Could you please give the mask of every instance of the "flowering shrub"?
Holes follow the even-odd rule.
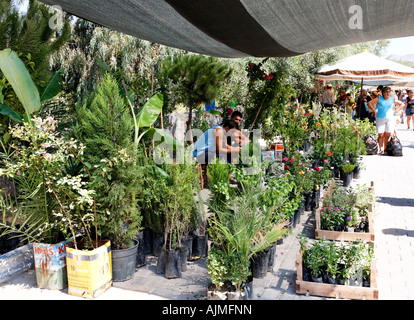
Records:
[[[332,195],[327,197],[324,202],[320,212],[321,222],[321,228],[325,230],[346,231],[348,227],[364,229],[364,227],[368,225],[368,202],[372,201],[372,197],[369,197],[370,192],[368,186],[358,186],[358,189],[349,189],[337,188],[333,191]],[[366,195],[362,200],[360,193]]]
[[[94,217],[92,209],[94,202],[94,191],[89,188],[80,173],[73,175],[67,173],[70,161],[77,162],[83,152],[84,146],[73,139],[66,140],[56,131],[57,121],[49,117],[45,119],[37,118],[32,119],[32,127],[28,122],[10,128],[10,134],[13,138],[11,158],[5,161],[5,169],[1,169],[1,173],[14,178],[19,186],[20,198],[20,205],[33,211],[42,218],[44,222],[42,230],[44,241],[52,241],[59,231],[66,235],[70,232],[73,236],[83,227],[93,223]]]

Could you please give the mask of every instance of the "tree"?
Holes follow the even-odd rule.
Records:
[[[64,82],[63,86],[64,98],[60,103],[60,108],[53,109],[54,115],[59,111],[59,118],[64,117],[68,127],[70,127],[75,104],[89,96],[94,90],[96,83],[100,82],[106,72],[110,72],[120,86],[124,82],[128,90],[133,92],[135,113],[146,103],[149,98],[159,91],[159,87],[157,74],[164,59],[173,49],[133,37],[79,18],[73,24],[71,39],[57,52],[52,56],[51,63],[53,69],[63,68],[65,71],[63,75]]]
[[[48,7],[33,0],[29,1],[27,13],[19,14],[17,5],[11,0],[0,0],[0,51],[7,49],[14,50],[30,74],[35,86],[38,88],[41,95],[47,88],[49,82],[53,76],[53,72],[58,70],[52,70],[49,66],[49,58],[66,42],[70,35],[70,23],[62,18],[64,22],[61,29],[58,28],[54,29],[50,28],[49,23],[56,13],[50,12]],[[7,115],[1,116],[0,121],[3,131],[6,131],[10,120],[9,108],[20,114],[24,113],[25,109],[15,92],[10,82],[0,70],[0,106],[2,106],[0,113]],[[42,103],[42,108],[46,105]],[[3,106],[7,106],[6,110]]]
[[[34,0],[29,1],[27,13],[20,15],[12,0],[0,0],[0,50],[9,48],[17,52],[24,63],[29,65],[31,75],[36,85],[42,87],[45,85],[52,75],[49,65],[49,59],[50,55],[56,52],[70,37],[70,25],[65,19],[61,30],[60,28],[52,29],[49,25],[49,21],[54,18],[55,13],[49,11],[48,7]]]
[[[106,220],[102,222],[102,236],[110,240],[113,248],[119,249],[134,237],[139,230],[142,218],[139,210],[132,199],[136,191],[140,189],[142,167],[136,165],[136,156],[141,153],[135,151],[132,139],[133,133],[133,120],[126,102],[125,97],[120,96],[120,88],[115,79],[107,73],[95,91],[92,103],[83,105],[78,111],[78,126],[77,131],[79,140],[83,142],[85,146],[84,157],[92,175],[95,168],[99,168],[97,183],[95,187],[99,211],[108,213]]]
[[[207,103],[214,99],[218,93],[223,82],[230,77],[232,71],[227,65],[217,58],[200,55],[188,54],[190,55],[175,55],[172,57],[167,57],[163,64],[161,72],[162,76],[171,79],[172,83],[176,85],[177,102],[185,104],[189,111],[187,126],[187,131],[191,130],[193,110],[198,105],[203,102]]]

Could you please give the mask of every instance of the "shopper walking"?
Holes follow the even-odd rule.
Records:
[[[393,108],[394,102],[398,107],[399,111],[405,106],[402,102],[396,99],[391,97],[391,87],[384,87],[382,91],[382,96],[369,101],[367,105],[369,109],[373,113],[376,118],[376,126],[378,137],[379,150],[379,154],[384,155],[386,154],[386,146],[390,138],[392,132],[394,134],[395,126],[394,110]],[[374,106],[377,103],[377,111]]]

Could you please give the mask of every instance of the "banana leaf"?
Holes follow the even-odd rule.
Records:
[[[163,95],[161,94],[157,94],[153,96],[152,96],[141,109],[137,116],[138,117],[137,122],[138,127],[140,128],[145,127],[149,127],[156,121],[160,114],[162,109],[163,103]]]
[[[0,104],[0,114],[7,115],[12,119],[18,122],[22,122],[22,118],[20,114],[16,112],[9,106],[5,104]]]
[[[22,104],[28,116],[40,110],[41,106],[41,102],[38,90],[35,85],[29,73],[24,64],[18,56],[17,53],[7,48],[1,51],[0,52],[0,69],[9,82],[12,86],[18,98]]]
[[[61,68],[61,69],[57,71],[49,83],[46,87],[42,92],[40,100],[41,100],[41,102],[54,98],[61,90],[61,84],[60,86],[61,77],[60,75],[64,72],[63,68]]]

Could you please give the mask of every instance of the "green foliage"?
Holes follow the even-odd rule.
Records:
[[[198,213],[195,200],[195,193],[197,187],[198,177],[195,172],[196,168],[194,166],[185,164],[179,165],[178,164],[168,166],[167,173],[169,174],[168,185],[168,193],[164,197],[163,207],[165,220],[164,233],[166,241],[169,235],[169,242],[167,248],[172,249],[173,245],[173,240],[176,240],[176,244],[180,245],[183,237],[187,236],[190,231],[194,231],[198,225],[199,221],[197,213]]]
[[[97,172],[101,172],[105,175],[101,178],[97,177],[95,186],[96,190],[97,207],[102,211],[108,213],[107,219],[103,222],[101,236],[110,240],[113,247],[118,249],[124,245],[128,245],[140,228],[142,218],[139,211],[132,199],[133,195],[140,186],[141,177],[143,168],[138,166],[136,162],[136,153],[132,142],[133,122],[129,109],[120,93],[120,89],[114,78],[107,74],[97,88],[91,103],[83,105],[78,111],[78,124],[76,130],[80,140],[85,144],[85,160],[92,168],[96,168],[92,175],[97,176]],[[106,166],[100,166],[103,162]]]
[[[300,238],[303,257],[303,266],[310,269],[313,275],[319,277],[324,273],[328,273],[335,278],[341,278],[348,281],[359,272],[362,271],[363,278],[369,280],[371,268],[371,262],[374,257],[374,252],[372,247],[369,243],[363,242],[359,240],[354,242],[346,243],[340,243],[331,241],[319,240],[314,241],[310,246],[307,240],[301,239]]]
[[[161,168],[152,163],[146,158],[143,177],[142,188],[137,197],[138,203],[142,210],[144,220],[143,224],[157,234],[164,234],[165,241],[169,240],[168,244],[169,248],[179,245],[182,238],[199,226],[200,220],[199,212],[195,200],[195,195],[199,188],[198,181],[198,176],[196,169],[193,165],[185,164],[162,165]]]
[[[347,174],[352,173],[356,166],[355,164],[348,163],[344,163],[346,164],[342,164],[341,167],[344,173]]]
[[[52,54],[56,53],[69,38],[71,32],[69,22],[62,17],[63,25],[59,28],[53,29],[49,27],[49,20],[54,20],[54,15],[59,13],[49,12],[49,8],[38,1],[30,0],[28,4],[28,9],[26,13],[19,14],[18,7],[14,5],[14,1],[8,0],[0,0],[0,34],[2,35],[0,39],[0,50],[8,48],[17,52],[25,65],[27,65],[31,75],[37,87],[44,87],[51,77],[51,71],[48,64],[48,59]]]
[[[0,34],[2,35],[0,41],[0,51],[6,49],[14,51],[20,60],[19,64],[24,65],[30,75],[27,79],[31,78],[34,84],[30,87],[37,87],[40,93],[45,93],[49,92],[48,83],[57,69],[50,68],[49,63],[49,58],[55,54],[70,37],[70,26],[69,22],[65,20],[62,13],[49,12],[49,8],[37,1],[30,0],[28,4],[28,10],[24,13],[19,13],[16,1],[6,0],[0,0]],[[34,110],[39,111],[40,107],[39,99],[35,97],[37,93],[33,91],[30,98],[28,94],[29,86],[27,82],[22,89],[28,100],[18,95],[19,91],[16,87],[16,81],[12,81],[10,76],[5,75],[4,70],[0,74],[0,105],[2,105],[0,113],[6,116],[0,116],[0,131],[5,132],[12,120],[21,122],[26,108],[29,108],[30,115]],[[62,18],[62,27],[54,29],[49,27],[49,20],[55,21],[57,16]],[[22,74],[21,67],[15,68],[17,62],[13,62],[13,74],[20,76]],[[49,101],[41,106],[44,108],[52,102]],[[52,96],[43,96],[43,101]],[[38,115],[45,118],[51,114],[43,115]]]
[[[208,164],[207,168],[207,172],[208,182],[209,188],[212,194],[210,202],[213,206],[220,208],[226,207],[228,201],[230,200],[231,194],[229,179],[229,165],[224,163],[220,163],[217,158],[215,163]]]
[[[191,130],[192,118],[192,113],[193,109],[203,102],[208,103],[214,99],[220,90],[220,85],[231,76],[231,70],[227,64],[223,63],[217,58],[200,55],[190,54],[186,55],[175,55],[172,57],[167,57],[163,63],[161,73],[161,75],[165,80],[169,78],[174,85],[174,94],[177,95],[176,103],[184,103],[189,111],[189,119],[187,123],[187,131]]]
[[[263,187],[262,183],[257,183],[246,186],[238,197],[231,200],[226,208],[218,208],[213,205],[210,206],[212,213],[209,231],[210,237],[216,247],[225,253],[226,259],[230,259],[233,254],[239,255],[243,265],[247,264],[251,257],[258,252],[268,248],[281,237],[285,234],[284,223],[272,224],[273,212],[269,210],[263,212],[258,210],[260,208],[259,201],[259,196],[263,191]],[[241,273],[245,275],[241,278],[238,278],[239,282],[236,288],[240,288],[242,282],[247,282],[247,274]],[[257,182],[261,182],[260,176]]]
[[[16,205],[12,198],[2,193],[0,196],[0,209],[1,213],[0,224],[0,238],[7,235],[16,234],[20,239],[20,243],[29,242],[40,242],[43,238],[41,230],[44,222],[42,218],[36,217],[35,212],[28,213],[24,214],[21,206]]]
[[[346,226],[351,227],[360,227],[361,222],[368,223],[368,213],[369,205],[373,203],[374,199],[373,198],[372,190],[365,185],[361,185],[354,189],[352,188],[347,189],[345,188],[335,188],[332,194],[324,198],[323,206],[321,209],[321,228],[327,230],[333,230],[334,228],[339,226],[344,227]]]
[[[295,183],[291,174],[282,174],[266,178],[267,186],[263,193],[259,195],[259,207],[262,212],[270,212],[272,215],[272,221],[276,224],[289,219],[297,208],[297,203],[296,199],[291,199],[291,195],[295,187]]]
[[[252,62],[248,63],[246,69],[248,76],[248,102],[245,107],[246,113],[246,118],[245,125],[252,129],[256,127],[260,124],[262,128],[262,134],[265,139],[271,138],[279,133],[277,129],[281,127],[282,116],[286,104],[290,96],[293,92],[286,83],[285,80],[287,75],[284,60],[269,60],[269,65],[268,69],[271,69],[267,73],[263,71],[264,65],[268,59],[265,59],[257,64]]]
[[[11,85],[19,100],[22,104],[26,113],[28,120],[32,114],[39,111],[41,107],[41,102],[39,93],[29,73],[24,64],[18,56],[17,53],[9,49],[6,49],[0,52],[0,69]]]
[[[228,280],[234,287],[239,288],[241,285],[251,274],[249,267],[250,262],[239,252],[232,252],[228,254],[220,249],[214,247],[208,252],[207,266],[209,277],[214,285],[215,285],[217,290],[227,290],[225,285]]]
[[[60,231],[67,238],[69,234],[73,236],[77,235],[81,228],[92,224],[93,220],[92,206],[94,192],[86,186],[81,173],[68,174],[66,169],[70,159],[78,159],[83,151],[83,146],[73,139],[68,141],[60,137],[56,130],[56,121],[52,118],[45,119],[33,118],[33,127],[26,122],[22,125],[17,125],[10,129],[10,133],[13,138],[13,144],[8,156],[3,163],[5,169],[0,169],[1,173],[13,178],[16,183],[16,187],[18,191],[17,204],[24,219],[30,219],[34,223],[31,228],[36,227],[38,232],[37,238],[45,242],[55,243]]]

